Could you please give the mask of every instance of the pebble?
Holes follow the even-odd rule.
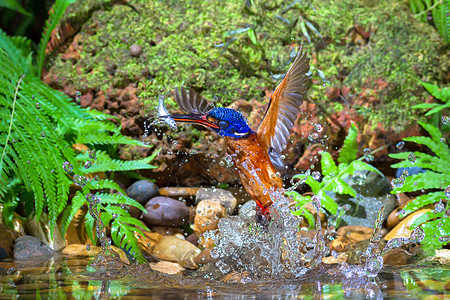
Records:
[[[183,232],[183,230],[181,228],[168,226],[153,226],[151,229],[153,233],[158,233],[162,235],[169,235],[182,234]]]
[[[325,264],[331,264],[342,263],[346,262],[348,258],[348,254],[344,253],[340,253],[336,258],[332,256],[324,257],[322,258],[322,262]]]
[[[126,192],[127,196],[132,198],[137,201],[141,204],[143,205],[148,202],[152,198],[157,196],[159,192],[159,190],[158,186],[154,183],[148,180],[140,180],[135,182],[126,189]]]
[[[2,258],[11,257],[13,254],[14,242],[18,236],[18,233],[15,232],[11,229],[6,226],[7,225],[0,224],[0,259]]]
[[[154,246],[163,238],[163,235],[162,235],[158,233],[147,231],[142,231],[143,235],[143,236],[139,234],[136,235],[139,246],[140,249],[145,253],[149,255],[152,255]]]
[[[387,234],[384,238],[386,240],[390,240],[394,238],[405,237],[410,237],[412,230],[409,229],[414,221],[421,216],[426,213],[432,211],[432,209],[421,209],[409,215],[404,219]]]
[[[156,263],[151,263],[149,264],[151,269],[159,272],[171,275],[180,274],[185,270],[180,264],[172,262],[166,261],[160,261]]]
[[[98,255],[101,251],[102,250],[100,246],[96,246],[90,245],[87,247],[89,245],[85,244],[71,244],[62,250],[62,254],[73,256],[94,256]]]
[[[215,230],[218,228],[218,224],[220,219],[227,216],[226,212],[224,207],[218,203],[210,200],[204,200],[199,203],[196,208],[196,212],[193,229],[195,234],[199,237],[202,236],[205,231],[211,230]]]
[[[134,45],[131,45],[129,51],[130,49],[130,52],[131,56],[135,57],[139,57],[142,53],[142,46],[136,44],[132,44]]]
[[[225,190],[217,188],[202,188],[198,190],[196,195],[195,204],[197,204],[204,200],[208,200],[216,202],[223,206],[226,210],[228,214],[232,214],[237,204],[237,200],[230,191]]]
[[[346,226],[342,227],[337,230],[337,234],[344,237],[348,239],[353,243],[357,243],[364,240],[370,239],[373,233],[373,229],[368,227],[362,226]]]
[[[191,234],[186,237],[186,240],[192,243],[193,245],[198,246],[199,244],[199,240],[196,234],[194,233]]]
[[[191,187],[164,187],[166,188],[161,188],[160,187],[159,192],[161,196],[174,197],[182,197],[195,196],[198,191],[201,188]]]
[[[29,232],[31,236],[35,237],[41,241],[49,247],[52,251],[57,251],[65,247],[66,243],[63,238],[58,227],[59,226],[55,226],[53,236],[51,236],[50,232],[49,219],[48,215],[44,212],[40,215],[40,218],[38,222],[35,215],[32,219],[28,218],[27,223],[28,232]]]
[[[18,238],[15,243],[14,252],[14,258],[18,260],[23,260],[39,258],[47,259],[52,257],[54,253],[51,248],[42,242],[42,241],[35,237],[27,235],[25,235]]]
[[[442,264],[448,265],[449,263],[450,265],[450,249],[441,249],[439,250],[435,250],[435,255],[430,259],[433,261],[438,261]]]
[[[145,223],[150,226],[154,225],[161,226],[179,226],[184,224],[189,218],[189,209],[186,204],[180,201],[165,197],[158,196],[158,197],[153,198],[145,204],[145,208],[147,212],[142,214],[142,217]]]
[[[182,267],[190,269],[195,269],[199,267],[194,260],[201,251],[195,246],[189,242],[176,236],[165,236],[153,247],[152,254],[153,256],[161,260],[165,260],[175,262],[181,265]]]
[[[255,201],[253,200],[249,200],[251,201],[248,201],[241,206],[239,210],[239,216],[247,217],[250,218],[255,216],[256,214],[256,209],[257,205]]]
[[[232,214],[237,204],[237,200],[230,191],[225,190],[216,188],[200,188],[195,197],[195,204],[197,204],[204,200],[208,200],[216,202],[223,206],[226,210],[228,214]]]

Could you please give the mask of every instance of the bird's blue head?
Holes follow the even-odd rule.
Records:
[[[211,128],[220,135],[225,136],[232,137],[237,139],[247,137],[248,134],[252,132],[251,128],[249,126],[246,121],[245,117],[239,112],[233,109],[227,108],[216,107],[207,113],[206,119],[214,124],[216,124],[218,128]]]

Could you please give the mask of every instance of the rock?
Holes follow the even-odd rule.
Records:
[[[155,263],[151,263],[149,264],[151,269],[159,272],[171,275],[180,274],[185,270],[180,264],[172,262],[166,261],[162,261]]]
[[[152,198],[157,196],[159,192],[159,190],[158,186],[154,183],[148,180],[140,180],[135,182],[126,189],[126,194],[130,197],[137,201],[141,204],[143,205],[148,202]]]
[[[203,250],[195,257],[194,262],[198,265],[208,264],[209,262],[213,261],[213,259],[211,255],[211,249],[208,248]]]
[[[42,241],[35,237],[27,235],[18,238],[15,243],[14,252],[14,258],[18,260],[23,260],[39,258],[47,259],[53,256],[54,253],[51,248],[42,242]]]
[[[350,209],[342,218],[344,224],[351,225],[356,225],[369,227],[373,227],[379,209],[384,205],[384,218],[386,219],[390,212],[396,207],[397,199],[395,195],[390,194],[391,186],[387,178],[376,172],[362,170],[364,171],[356,170],[352,176],[349,176],[343,180],[358,192],[356,197],[352,197],[348,195],[342,195],[331,192],[327,192],[327,195],[336,200],[339,205],[350,204]]]
[[[338,229],[337,234],[348,239],[353,243],[357,243],[364,240],[370,239],[373,233],[373,229],[368,227],[362,226],[345,226]]]
[[[249,281],[250,275],[248,272],[244,271],[245,272],[240,272],[232,271],[224,276],[224,277],[220,279],[220,282],[229,283],[244,283]]]
[[[143,213],[142,216],[143,219],[147,225],[172,226],[179,226],[185,224],[189,217],[189,209],[186,204],[180,201],[165,197],[157,196],[159,197],[152,198],[145,206],[147,213]]]
[[[348,258],[348,255],[345,253],[341,253],[337,256],[339,257],[327,256],[329,257],[324,257],[322,258],[322,262],[326,264],[333,264],[346,262]]]
[[[135,44],[134,44],[130,46],[130,55],[134,57],[138,57],[142,54],[143,48],[142,50],[142,46]]]
[[[386,240],[390,240],[394,238],[405,237],[410,237],[412,230],[409,229],[414,221],[421,216],[428,212],[432,211],[432,209],[421,209],[409,215],[404,219],[387,234],[384,238]]]
[[[198,246],[199,244],[199,240],[195,233],[193,233],[189,235],[186,238],[186,240],[192,243],[193,245]]]
[[[450,265],[450,249],[441,249],[439,250],[435,250],[435,255],[430,259],[433,261],[439,261],[439,263],[448,265],[449,263]]]
[[[238,215],[250,218],[254,217],[256,214],[256,209],[257,205],[255,201],[254,200],[250,200],[245,203],[240,207]]]
[[[330,242],[329,246],[331,249],[332,250],[339,252],[344,252],[350,249],[352,242],[347,238],[343,236],[339,236]]]
[[[25,227],[25,223],[22,218],[21,216],[14,212],[13,214],[12,225],[12,230],[20,236],[26,234]],[[6,225],[9,228],[6,224],[4,224],[3,213],[4,207],[0,202],[0,224],[2,224]]]
[[[402,266],[408,264],[408,259],[414,256],[414,254],[412,254],[405,250],[401,248],[395,248],[383,255],[383,261],[385,265],[394,266]]]
[[[160,189],[159,192],[161,196],[174,197],[182,197],[195,196],[198,191],[201,188],[191,187],[166,187]]]
[[[58,226],[55,226],[53,236],[50,235],[49,216],[43,211],[38,222],[35,215],[32,219],[28,219],[27,223],[27,227],[30,234],[31,235],[37,238],[45,244],[50,247],[50,250],[57,251],[65,247],[66,243],[63,238],[59,229]]]
[[[194,245],[187,241],[179,238],[175,236],[165,236],[153,247],[152,255],[157,258],[162,260],[166,260],[179,263],[182,267],[192,269],[198,268],[198,265],[194,261],[195,257],[201,252],[199,248],[195,247]]]
[[[136,235],[140,249],[144,252],[149,255],[152,255],[154,246],[158,243],[160,242],[163,237],[161,234],[153,232],[143,230],[142,233],[143,231],[144,236],[137,234]]]
[[[98,255],[101,251],[103,249],[99,246],[95,246],[88,244],[70,244],[62,250],[62,254],[73,256],[90,256],[90,257]]]
[[[228,214],[232,214],[237,204],[237,200],[230,191],[225,190],[217,188],[202,188],[198,190],[196,195],[195,204],[197,204],[204,200],[208,200],[219,203],[221,205],[225,208]]]
[[[193,229],[195,234],[199,237],[201,237],[205,231],[212,230],[216,230],[218,227],[218,223],[220,219],[227,216],[225,208],[218,203],[210,200],[204,200],[199,203],[196,208],[196,214]]]
[[[152,232],[161,234],[162,235],[169,235],[182,234],[183,232],[183,230],[182,229],[177,227],[163,226],[154,226],[151,228]]]
[[[0,224],[0,259],[8,257],[11,257],[13,254],[14,242],[19,235],[19,234],[15,232],[11,229],[6,226],[7,225]]]

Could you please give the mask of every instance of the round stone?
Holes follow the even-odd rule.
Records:
[[[147,212],[142,214],[142,217],[145,223],[150,226],[158,225],[159,226],[179,226],[184,224],[188,220],[189,216],[189,208],[183,202],[166,197],[159,196],[152,199],[145,204],[145,208]]]
[[[159,190],[158,186],[154,183],[150,181],[146,180],[140,180],[138,181],[137,181],[127,188],[126,192],[127,196],[128,196],[134,199],[143,205],[149,201],[152,198],[157,196],[159,192]]]

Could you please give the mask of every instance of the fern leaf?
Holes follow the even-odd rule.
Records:
[[[428,132],[433,140],[434,141],[438,144],[442,143],[441,140],[443,136],[442,135],[442,134],[438,128],[430,124],[419,121],[418,123]]]
[[[406,215],[415,211],[416,211],[425,206],[440,201],[440,199],[445,199],[445,197],[444,192],[440,191],[441,192],[435,192],[418,196],[412,201],[407,204],[403,209],[405,212],[404,214]]]
[[[95,244],[97,243],[97,238],[96,234],[94,234],[95,219],[92,217],[90,213],[87,213],[85,219],[85,226],[87,234],[91,241]]]
[[[58,24],[64,13],[67,8],[70,4],[75,2],[75,0],[56,0],[50,11],[49,17],[46,24],[39,46],[37,64],[38,78],[40,78],[44,64],[45,56],[45,50],[51,35],[51,34]]]
[[[433,84],[428,83],[420,81],[422,82],[420,82],[432,96],[444,102],[449,102],[450,100],[450,88],[446,87],[445,88],[441,88]]]
[[[135,200],[127,196],[118,194],[113,194],[97,193],[99,194],[95,194],[100,198],[100,202],[103,204],[113,204],[130,205],[134,206],[141,210],[142,212],[146,212],[145,208],[138,202]]]
[[[143,159],[131,161],[124,161],[111,159],[107,153],[103,151],[96,151],[96,155],[97,159],[95,163],[88,169],[80,170],[86,174],[91,173],[104,172],[112,170],[119,171],[126,171],[140,169],[151,169],[156,168],[155,166],[148,164],[153,160],[154,156],[151,156]],[[88,155],[86,154],[81,154],[76,157],[81,161],[85,161],[89,160]]]
[[[330,153],[323,151],[321,154],[321,167],[323,175],[326,176],[335,173],[337,173],[337,167],[333,159],[332,158]]]
[[[64,234],[66,231],[73,218],[80,208],[87,203],[86,199],[84,194],[78,191],[74,197],[73,196],[72,201],[70,205],[66,207],[66,208],[63,213],[61,224],[62,224],[62,233]]]
[[[130,218],[118,217],[112,222],[111,229],[111,236],[114,243],[122,248],[126,250],[140,263],[145,263],[146,260],[142,253],[140,249],[136,238],[133,232],[137,230],[136,229],[126,224],[126,223],[136,219]]]
[[[450,157],[450,152],[449,148],[446,144],[441,142],[437,143],[430,138],[429,137],[419,136],[415,136],[413,137],[409,137],[402,139],[405,141],[415,142],[415,143],[424,145],[431,149],[436,155],[443,159]]]
[[[436,173],[432,171],[426,171],[428,172],[416,174],[406,177],[404,184],[400,187],[395,189],[395,193],[402,192],[410,192],[423,189],[443,189],[449,185],[450,185],[450,174]]]
[[[149,147],[149,146],[145,144],[141,141],[132,139],[128,137],[118,134],[112,135],[106,132],[98,132],[92,131],[84,132],[82,131],[77,137],[77,142],[82,144],[95,145],[118,144],[124,144],[140,146]]]
[[[345,139],[339,155],[338,161],[341,165],[341,163],[348,164],[353,161],[357,158],[358,146],[357,144],[358,130],[354,122],[352,122],[350,127],[349,130],[348,134]]]

